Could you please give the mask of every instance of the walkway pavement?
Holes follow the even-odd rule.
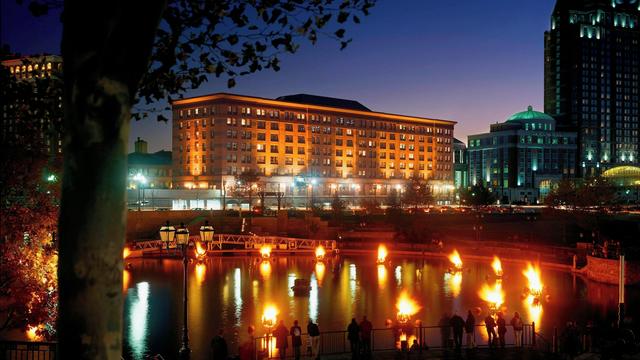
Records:
[[[464,350],[459,351],[449,350],[433,350],[423,351],[422,354],[418,353],[402,353],[397,351],[379,352],[374,353],[372,359],[379,360],[411,360],[434,359],[458,359],[487,360],[491,359],[502,360],[534,360],[561,359],[561,357],[529,349],[517,349],[513,348],[501,349],[493,349],[480,348],[472,350]],[[343,355],[322,356],[322,360],[351,360],[351,354],[341,354]]]

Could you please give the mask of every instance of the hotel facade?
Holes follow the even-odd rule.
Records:
[[[358,102],[303,94],[270,99],[221,93],[172,101],[172,141],[173,187],[181,189],[208,189],[231,195],[241,173],[252,172],[260,174],[256,186],[265,192],[284,194],[292,207],[311,198],[325,203],[337,195],[354,205],[364,198],[374,198],[383,203],[390,193],[402,193],[407,182],[414,176],[427,181],[437,199],[442,203],[448,202],[453,192],[452,157],[454,121],[391,114],[372,111]],[[202,207],[215,208],[204,203]]]

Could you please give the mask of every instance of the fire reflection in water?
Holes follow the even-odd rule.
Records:
[[[149,294],[149,282],[141,282],[136,285],[136,291],[128,293],[132,298],[132,302],[129,308],[129,332],[128,339],[132,352],[133,359],[143,359],[147,350],[148,326]]]
[[[236,321],[236,327],[239,327],[241,318],[243,301],[242,300],[242,288],[241,271],[239,267],[234,270],[234,283],[233,287],[234,297],[235,315]]]
[[[123,270],[123,293],[126,293],[129,287],[130,279],[130,273],[127,269]]]
[[[378,285],[380,289],[384,289],[386,285],[387,277],[387,270],[385,266],[385,265],[380,264],[378,265],[377,266],[377,271]]]
[[[458,297],[461,291],[462,272],[456,272],[453,274],[446,272],[444,275],[445,286],[444,289],[446,294],[452,297]]]
[[[266,280],[270,277],[271,271],[271,265],[269,261],[262,261],[260,265],[260,273],[264,280]]]
[[[317,262],[315,266],[315,274],[317,278],[318,286],[321,287],[322,285],[323,280],[326,268],[325,264],[322,262]]]
[[[203,263],[197,263],[195,267],[195,272],[197,283],[198,285],[202,285],[205,279],[206,271],[206,265]]]

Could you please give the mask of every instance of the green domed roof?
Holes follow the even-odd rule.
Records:
[[[508,122],[513,121],[525,121],[536,120],[555,121],[552,117],[542,112],[534,111],[532,106],[529,105],[527,111],[519,112],[513,115],[507,119]]]

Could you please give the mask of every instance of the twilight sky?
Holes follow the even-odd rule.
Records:
[[[490,123],[504,120],[513,113],[524,110],[530,104],[540,111],[543,106],[543,33],[548,27],[554,0],[438,0],[380,0],[359,26],[350,26],[347,33],[354,41],[343,51],[339,51],[339,44],[322,38],[316,46],[304,45],[296,54],[282,57],[281,72],[266,71],[240,78],[235,88],[228,90],[225,82],[214,79],[196,91],[188,92],[185,97],[221,91],[271,98],[289,94],[306,93],[357,100],[376,111],[456,120],[455,136],[465,142],[467,135],[487,131]],[[12,50],[23,54],[44,53],[60,53],[61,25],[57,16],[32,18],[24,6],[17,6],[15,0],[1,0],[0,5],[0,42],[9,44]],[[132,123],[130,149],[138,136],[148,141],[150,151],[171,148],[170,126],[150,119]]]

